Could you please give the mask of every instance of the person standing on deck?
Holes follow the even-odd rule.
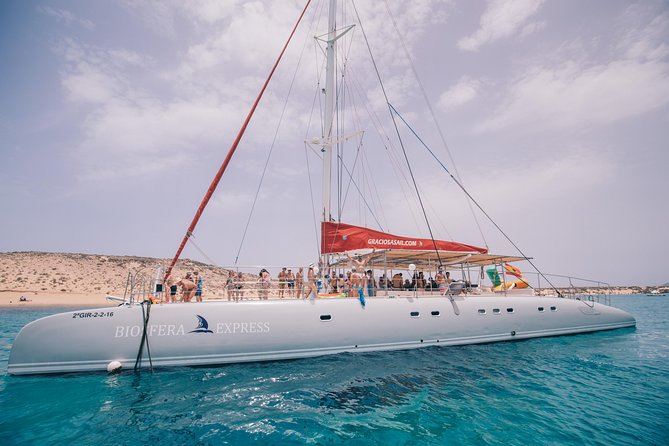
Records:
[[[293,274],[291,269],[288,269],[286,277],[288,289],[288,293],[290,299],[295,297],[295,275]]]
[[[318,294],[317,281],[318,283],[318,276],[317,278],[318,271],[312,262],[309,266],[307,277],[307,293],[305,298],[311,298],[313,292],[313,299],[317,298]]]
[[[268,300],[269,291],[271,284],[271,278],[268,271],[263,268],[259,274],[259,280],[258,278],[259,288],[259,296],[260,300]]]
[[[375,290],[377,286],[376,282],[373,275],[373,271],[371,269],[366,272],[367,282],[367,291],[368,297],[372,297],[376,295]]]
[[[358,272],[355,266],[351,270],[350,280],[351,292],[351,297],[358,297],[359,292],[363,287],[363,281],[360,273]]]
[[[193,274],[194,276],[194,280],[196,284],[195,297],[197,302],[202,302],[203,280],[203,278],[199,275],[198,271],[194,271]]]
[[[238,300],[243,300],[244,298],[244,282],[243,275],[241,271],[240,270],[237,274],[236,280],[235,285],[236,283],[237,294]]]
[[[192,278],[191,273],[187,273],[185,277],[180,280],[176,285],[181,286],[182,290],[182,302],[191,302],[192,297],[195,292],[196,286]]]
[[[304,288],[304,280],[303,269],[304,268],[300,267],[295,277],[296,287],[295,294],[296,292],[296,298],[301,300],[303,292]]]
[[[278,287],[279,285],[279,290],[278,295],[280,299],[284,298],[285,289],[287,280],[287,274],[286,267],[283,267],[281,271],[279,272],[277,277],[279,282]]]

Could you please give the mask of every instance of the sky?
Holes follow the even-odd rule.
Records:
[[[333,214],[343,221],[403,235],[430,237],[404,157],[408,158],[434,237],[489,247],[490,252],[517,255],[519,251],[496,229],[495,224],[545,273],[568,275],[620,285],[658,285],[669,282],[667,262],[669,207],[669,2],[658,0],[516,0],[460,1],[454,0],[370,1],[345,2],[336,26],[357,25],[340,39],[337,74],[342,170],[334,173]],[[0,202],[0,251],[42,251],[171,258],[306,2],[189,0],[47,1],[1,1],[0,6]],[[224,266],[303,265],[317,260],[321,193],[320,147],[312,143],[322,135],[324,44],[313,37],[326,33],[326,4],[313,0],[233,157],[183,256]],[[389,102],[396,111],[397,132],[369,55],[370,49]],[[494,224],[468,200],[447,172],[456,176]],[[426,151],[428,146],[448,172]]]

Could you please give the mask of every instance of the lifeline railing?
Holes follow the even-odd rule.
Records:
[[[137,302],[141,303],[155,295],[154,282],[152,278],[148,276],[146,270],[149,268],[140,268],[142,269],[128,271],[123,297],[122,298],[109,295],[106,296],[107,300],[118,302],[121,304],[131,304]]]

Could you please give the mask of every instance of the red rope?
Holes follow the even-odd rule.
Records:
[[[262,88],[229,150],[227,155],[210,185],[188,228],[186,233],[173,259],[165,274],[164,281],[169,277],[174,266],[178,260],[189,238],[193,232],[204,210],[217,187],[223,174],[225,171],[256,109],[258,104],[278,65],[309,5],[312,0],[307,0],[307,2],[282,50],[272,68]]]

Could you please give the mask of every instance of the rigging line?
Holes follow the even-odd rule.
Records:
[[[423,214],[438,261],[441,265],[441,257],[435,241],[429,220],[423,204],[422,200],[405,147],[398,128],[396,120],[391,108],[392,107],[390,103],[375,60],[373,56],[372,51],[354,1],[352,3],[357,17],[360,24],[361,31],[365,39],[365,42],[371,58],[373,66],[382,90],[386,103],[389,108],[389,112],[406,162]]]
[[[339,157],[339,161],[342,166],[346,171],[349,177],[349,181],[346,192],[344,195],[344,203],[345,205],[350,189],[350,185],[353,184],[362,199],[363,202],[367,208],[377,224],[381,231],[386,232],[373,211],[370,206],[356,182],[353,178],[352,171],[349,171],[343,159]],[[362,144],[362,140],[356,152],[356,156],[352,170],[354,171],[358,160],[359,159],[360,147]]]
[[[308,0],[284,45],[271,70],[252,106],[244,122],[230,148],[227,155],[210,185],[188,228],[186,233],[164,277],[164,282],[169,277],[171,272],[186,244],[195,229],[199,220],[218,185],[220,180],[237,148],[260,101],[274,73],[301,21],[311,0]]]
[[[195,234],[191,234],[191,236],[189,239],[189,241],[204,258],[212,265],[219,265],[207,255],[195,242]]]
[[[390,103],[389,105],[392,110],[402,121],[418,140],[447,173],[456,184],[476,206],[497,229],[507,240],[521,255],[548,283],[557,293],[561,297],[563,296],[559,291],[531,260],[513,241],[492,218],[483,208],[478,202],[468,191],[455,177],[442,162],[426,144],[408,123]]]
[[[307,174],[309,186],[310,196],[312,207],[312,216],[314,227],[314,232],[317,249],[318,256],[316,257],[320,258],[321,254],[321,249],[320,242],[318,236],[318,226],[316,212],[316,208],[311,178],[310,171],[309,160],[307,148],[308,144],[305,142],[305,156],[307,167]]]
[[[383,203],[375,180],[371,168],[370,169],[371,164],[368,159],[365,151],[363,149],[362,154],[362,158],[367,162],[362,164],[366,167],[367,172],[363,176],[364,180],[367,184],[370,191],[371,201],[375,207],[376,211],[380,213],[382,218],[387,221],[387,219],[385,215]]]
[[[338,135],[346,135],[345,127],[346,123],[343,114],[339,112],[346,109],[346,101],[350,98],[348,83],[344,81],[349,76],[348,63],[353,46],[353,39],[355,31],[354,27],[349,39],[345,34],[341,34],[342,42],[338,48],[347,48],[343,51],[339,52],[341,59],[337,64],[340,72],[340,80],[337,84],[336,96],[337,126]],[[343,212],[342,193],[343,173],[338,162],[337,165],[337,181],[338,219],[341,220],[341,216]],[[337,149],[337,156],[343,156],[345,140],[338,138]],[[345,13],[342,7],[342,23],[345,23]],[[343,43],[348,38],[348,49]]]
[[[400,37],[399,40],[406,56],[408,60],[413,73],[436,128],[442,142],[445,148],[450,161],[454,169],[457,178],[461,182],[461,178],[455,162],[440,125],[437,119],[430,101],[416,69],[412,58],[400,33],[399,29],[388,4],[387,0],[384,0],[387,12],[390,18],[396,33]],[[478,219],[470,201],[468,199],[467,202],[478,229],[486,248],[488,248],[488,244]]]
[[[400,188],[405,202],[410,203],[412,202],[407,195],[406,187],[410,188],[409,180],[407,178],[405,172],[401,169],[399,160],[396,153],[397,150],[386,132],[376,111],[370,108],[367,101],[361,101],[369,117],[373,127],[379,137],[388,156],[394,175],[398,179]],[[359,97],[364,98],[365,96],[362,92],[362,87],[357,80],[353,77],[352,85],[355,92]],[[416,219],[414,212],[411,212],[411,217],[417,229],[421,227]]]
[[[372,204],[375,204],[374,201],[378,204],[377,211],[380,211],[381,217],[386,221],[387,221],[379,192],[370,168],[364,169],[365,166],[371,166],[367,157],[367,153],[363,150],[361,152],[363,160],[368,162],[362,164],[363,168],[363,177],[369,188],[374,193],[372,196]],[[352,105],[354,120],[354,126],[357,130],[363,126],[360,125],[362,121],[359,116],[358,103],[354,100],[352,100]],[[347,83],[345,88],[349,91],[348,95],[352,98],[356,98],[354,89]],[[363,130],[359,139],[359,146],[363,145],[362,141],[365,135]]]
[[[237,265],[238,260],[246,238],[253,214],[258,201],[259,196],[274,148],[275,148],[277,137],[286,112],[287,107],[302,59],[308,42],[305,40],[288,89],[275,131],[267,156],[263,170],[246,223],[244,230],[236,256],[234,264]]]
[[[317,250],[317,257],[320,258],[320,244],[318,236],[318,230],[316,212],[316,206],[314,198],[313,188],[310,174],[309,155],[308,150],[311,150],[318,158],[319,155],[307,142],[310,131],[312,120],[316,106],[317,98],[321,106],[320,99],[321,94],[320,92],[320,88],[317,88],[314,94],[311,111],[309,115],[304,137],[305,142],[304,145],[304,149],[307,171],[307,176],[309,188],[312,211],[312,217],[314,225],[314,232]],[[321,117],[321,123],[323,120]]]
[[[363,101],[363,105],[369,116],[374,128],[384,145],[384,148],[387,153],[389,161],[395,175],[399,182],[398,184],[402,193],[405,202],[414,204],[414,200],[410,200],[407,194],[407,188],[411,189],[410,183],[405,172],[401,167],[401,163],[399,159],[398,150],[393,142],[388,135],[384,126],[375,110],[369,107],[367,102]],[[357,93],[361,97],[366,96],[361,93],[362,88],[358,81],[354,79],[353,85]],[[411,217],[416,228],[421,231],[422,227],[418,222],[412,208]]]

